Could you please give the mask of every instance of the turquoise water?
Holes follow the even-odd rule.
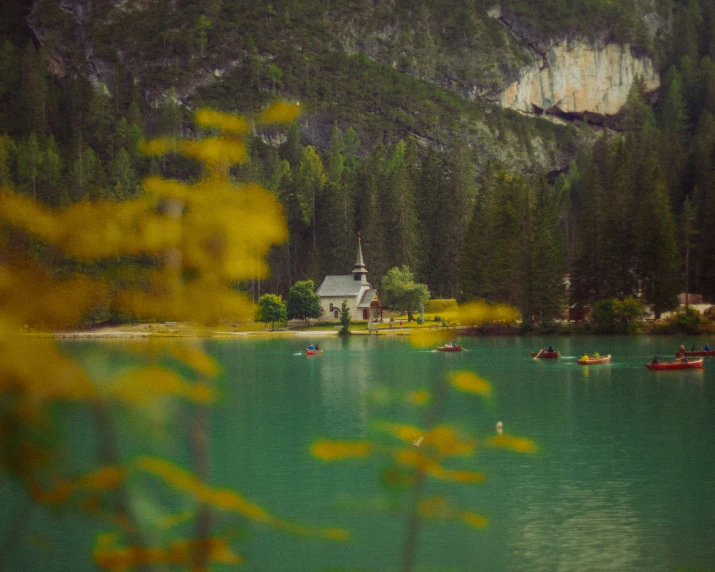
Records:
[[[495,434],[495,422],[503,421],[505,433],[533,438],[540,450],[532,455],[480,448],[476,455],[451,461],[450,467],[484,472],[487,480],[477,485],[427,479],[424,496],[440,496],[458,511],[476,512],[490,520],[486,529],[473,529],[454,519],[424,520],[420,528],[416,570],[563,571],[662,571],[715,569],[715,360],[707,357],[705,371],[649,372],[643,365],[655,355],[671,356],[678,345],[702,345],[706,340],[662,337],[464,338],[462,354],[444,354],[416,349],[404,338],[320,338],[323,356],[303,356],[308,339],[204,341],[204,347],[222,363],[221,400],[208,413],[209,483],[235,490],[281,519],[321,527],[342,527],[351,533],[350,541],[339,543],[299,536],[216,510],[211,527],[215,534],[241,531],[230,546],[246,560],[241,569],[253,571],[400,570],[405,533],[407,492],[390,491],[381,484],[381,471],[390,463],[385,455],[324,464],[310,456],[309,447],[317,439],[377,439],[376,424],[384,420],[423,426],[428,408],[415,406],[404,398],[414,390],[427,389],[454,370],[471,370],[491,382],[494,394],[489,400],[449,390],[439,419],[481,440]],[[101,518],[36,506],[12,481],[0,479],[0,545],[4,550],[0,570],[97,570],[90,557],[97,533],[116,530]],[[112,415],[123,460],[145,453],[190,463],[191,452],[187,432],[197,411],[190,407],[157,407],[141,414],[117,410]],[[168,493],[155,479],[135,477],[127,484],[132,506],[151,541],[192,531],[190,523],[163,530],[156,526],[160,516],[194,509],[182,495]],[[61,414],[69,461],[80,468],[96,447],[96,437],[87,434],[87,412],[78,406]],[[610,365],[583,367],[574,362],[583,352],[614,355]],[[112,357],[107,342],[70,345],[72,352]],[[532,360],[528,353],[550,344],[562,352],[559,360]],[[230,570],[231,566],[217,565],[211,570]]]

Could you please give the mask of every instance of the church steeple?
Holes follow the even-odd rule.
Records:
[[[359,281],[363,283],[367,283],[366,275],[368,272],[366,268],[364,263],[363,258],[361,247],[361,242],[360,233],[358,233],[358,246],[357,257],[356,261],[355,266],[352,272],[353,274],[354,280]]]

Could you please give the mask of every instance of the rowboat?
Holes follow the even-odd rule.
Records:
[[[589,357],[588,359],[577,359],[577,363],[581,365],[589,365],[606,364],[610,363],[611,359],[611,355],[605,355],[607,356],[602,356],[598,358],[593,358]]]
[[[715,356],[715,350],[698,350],[696,351],[676,351],[675,356],[678,357],[682,355],[686,357],[697,356]]]
[[[550,352],[545,351],[542,351],[538,352],[531,352],[531,356],[532,358],[536,358],[553,359],[557,358],[560,356],[560,352],[556,351]]]
[[[655,364],[651,363],[647,363],[646,366],[649,370],[671,370],[694,369],[703,369],[703,358],[694,360],[685,362],[686,361],[664,362]]]
[[[463,348],[458,345],[454,345],[456,346],[443,346],[436,348],[436,351],[449,352],[461,352]]]
[[[306,356],[317,355],[319,355],[323,353],[323,350],[316,350],[306,349]]]

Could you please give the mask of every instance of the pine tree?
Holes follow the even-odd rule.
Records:
[[[661,169],[656,159],[651,159],[647,167],[648,176],[645,182],[647,191],[641,199],[638,224],[638,241],[636,247],[638,259],[638,271],[643,298],[651,307],[657,319],[663,312],[675,307],[680,286],[674,218],[671,210],[664,177]]]
[[[697,235],[697,211],[689,197],[686,197],[684,202],[679,224],[681,248],[683,263],[683,269],[685,292],[685,304],[688,305],[689,301],[689,293],[690,287],[693,283],[691,279],[691,254],[697,244],[695,238]]]
[[[589,305],[605,297],[605,286],[603,282],[602,270],[605,262],[605,247],[604,243],[605,231],[605,204],[604,190],[601,184],[599,172],[596,164],[592,162],[584,178],[583,193],[580,202],[575,252],[570,271],[572,301],[579,305]]]
[[[23,125],[26,130],[38,134],[45,134],[47,130],[48,75],[43,53],[38,53],[31,42],[28,42],[22,56],[21,69],[21,81],[23,112]]]
[[[20,67],[16,49],[14,45],[7,40],[5,40],[0,47],[0,124],[8,131],[13,131],[16,123],[15,114],[15,107],[17,99],[17,93],[20,89],[19,82],[20,77],[19,73]]]
[[[64,185],[62,161],[59,154],[59,150],[53,136],[49,136],[45,149],[42,155],[38,173],[38,195],[41,201],[49,205],[57,207],[66,201]]]
[[[297,175],[295,181],[297,195],[299,199],[304,223],[311,226],[312,230],[312,252],[314,256],[317,251],[317,232],[316,209],[316,201],[319,193],[322,192],[326,179],[323,164],[319,156],[313,147],[309,145],[304,148],[302,153]]]
[[[357,187],[355,211],[355,227],[361,234],[363,254],[365,259],[368,263],[372,278],[370,280],[372,286],[378,289],[382,277],[387,273],[388,267],[383,220],[384,214],[381,200],[380,183],[384,160],[382,146],[376,146],[368,157],[361,163],[357,179]]]
[[[530,314],[545,325],[560,317],[565,303],[565,287],[564,283],[565,255],[557,211],[557,205],[545,179],[541,179],[535,193],[532,217],[532,225],[530,241],[531,259],[529,283],[530,301],[529,306]]]
[[[18,147],[17,156],[17,162],[19,185],[24,192],[35,200],[37,200],[37,192],[38,178],[41,161],[41,152],[36,133],[33,130],[26,139],[22,141]]]
[[[614,141],[610,185],[605,190],[604,215],[603,256],[604,264],[600,271],[602,276],[603,296],[622,299],[637,294],[637,278],[635,272],[635,235],[634,222],[637,217],[633,179],[630,161],[624,139],[619,137]]]
[[[684,175],[686,159],[684,144],[688,129],[687,109],[682,93],[681,79],[676,69],[672,66],[666,77],[667,86],[665,98],[662,103],[660,110],[660,116],[663,135],[662,164],[666,175],[670,197],[673,205],[679,205],[684,195]]]
[[[340,333],[344,335],[349,333],[351,323],[351,319],[350,312],[348,305],[347,300],[343,300],[341,306],[340,314],[340,318],[341,328]]]
[[[12,185],[13,181],[12,172],[13,174],[15,159],[16,161],[17,148],[13,140],[8,135],[0,135],[0,187],[8,187]]]
[[[117,152],[109,168],[110,177],[109,182],[115,198],[120,200],[129,198],[135,194],[137,182],[136,177],[131,161],[130,157],[126,150],[122,147]]]
[[[414,166],[410,161],[404,141],[399,141],[396,146],[391,158],[386,167],[385,196],[384,211],[387,225],[385,229],[386,243],[391,245],[391,250],[388,255],[390,265],[405,265],[414,267],[418,260],[417,221],[413,183]]]

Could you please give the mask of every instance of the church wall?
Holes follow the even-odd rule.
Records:
[[[358,307],[359,300],[355,297],[321,297],[321,307],[323,308],[323,312],[320,318],[320,321],[332,321],[338,323],[339,321],[339,313],[343,300],[347,300],[348,306],[352,320],[363,320],[363,314],[362,309]],[[338,309],[338,318],[334,318],[334,312],[329,311],[331,302],[336,309]]]

